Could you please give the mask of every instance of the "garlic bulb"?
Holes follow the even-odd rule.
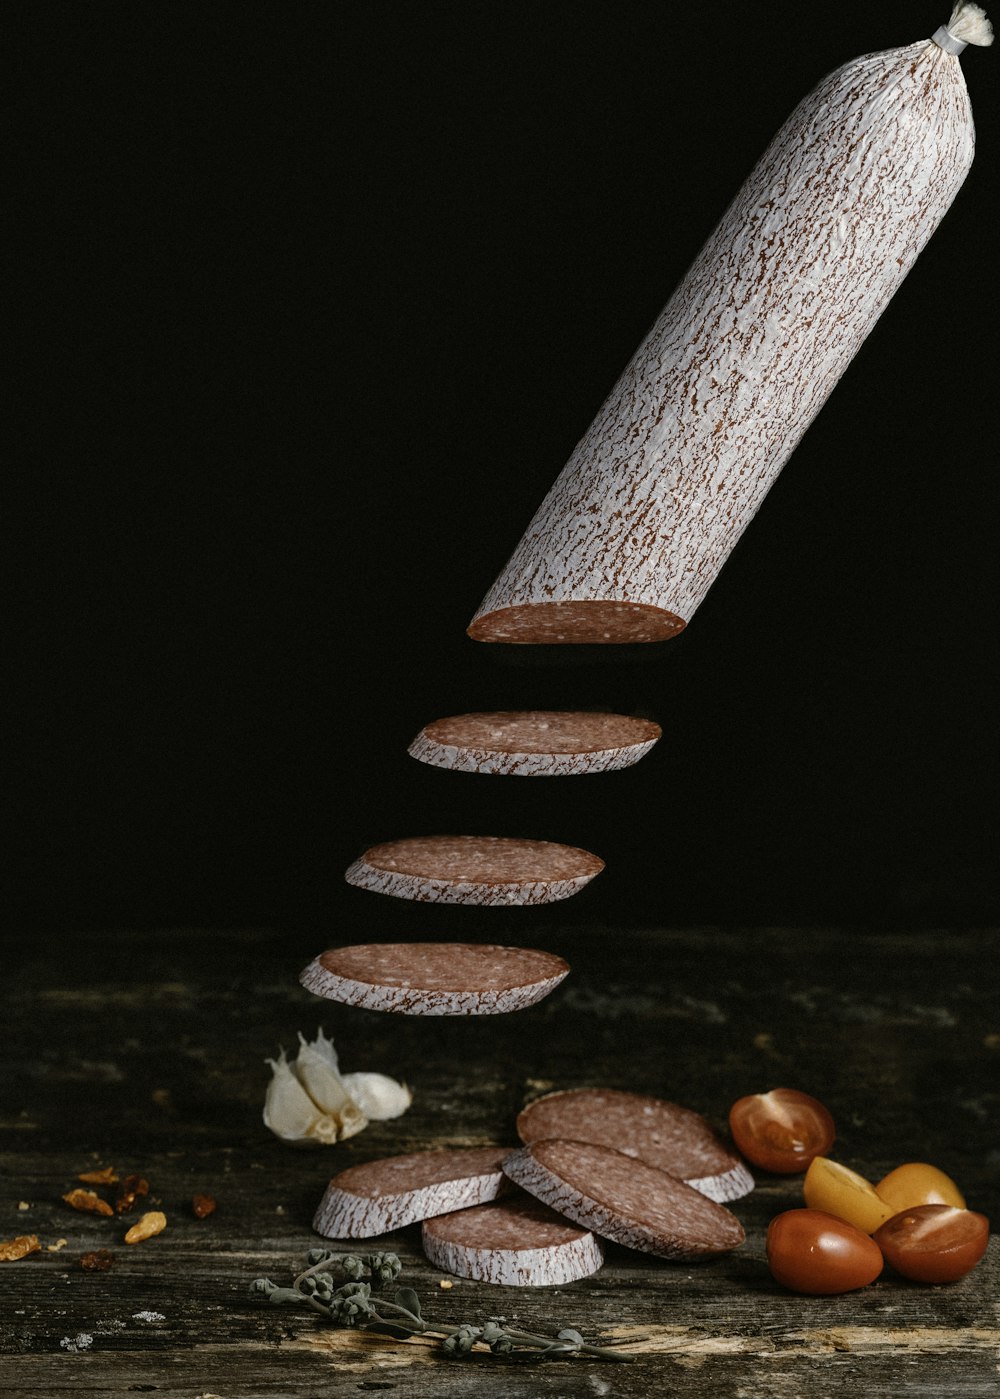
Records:
[[[277,1060],[266,1059],[273,1072],[267,1088],[263,1113],[264,1124],[285,1143],[298,1146],[332,1145],[363,1130],[369,1120],[381,1120],[401,1115],[409,1106],[413,1097],[408,1089],[387,1076],[376,1073],[358,1073],[341,1077],[337,1055],[332,1041],[319,1029],[315,1040],[309,1042],[299,1033],[299,1048],[295,1060],[290,1062],[283,1048]]]

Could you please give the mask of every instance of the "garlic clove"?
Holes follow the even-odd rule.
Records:
[[[299,1083],[316,1106],[338,1124],[338,1139],[345,1139],[364,1129],[368,1119],[349,1094],[339,1074],[337,1057],[332,1044],[320,1030],[315,1041],[307,1042],[300,1032],[298,1055],[292,1067]]]
[[[374,1121],[388,1120],[402,1115],[412,1104],[412,1093],[405,1084],[400,1083],[388,1076],[377,1072],[356,1072],[342,1075],[342,1082],[349,1095],[368,1119]]]
[[[287,1144],[299,1146],[316,1146],[335,1143],[338,1136],[337,1121],[317,1107],[300,1083],[287,1059],[286,1052],[282,1049],[278,1060],[266,1059],[272,1070],[272,1076],[266,1091],[263,1118],[265,1126]]]

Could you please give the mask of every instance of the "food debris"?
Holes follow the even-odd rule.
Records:
[[[153,1103],[157,1106],[164,1109],[168,1109],[172,1108],[171,1090],[168,1088],[159,1088],[152,1091],[150,1096]]]
[[[92,1190],[84,1190],[80,1188],[75,1189],[62,1196],[63,1200],[77,1211],[94,1213],[104,1216],[113,1216],[114,1212],[111,1206]]]
[[[0,1261],[16,1261],[40,1250],[40,1244],[37,1236],[33,1235],[17,1236],[11,1240],[0,1242]]]
[[[213,1213],[217,1207],[217,1203],[212,1195],[205,1193],[195,1193],[192,1198],[192,1210],[196,1218],[201,1219]]]
[[[17,1210],[22,1212],[31,1209],[31,1203],[23,1200],[18,1202]]]
[[[86,1184],[101,1185],[108,1185],[118,1183],[119,1177],[113,1166],[108,1166],[101,1169],[78,1174],[78,1180]]]
[[[67,1245],[68,1241],[66,1238],[60,1238],[54,1243],[46,1246],[46,1251],[53,1252],[59,1252]]]
[[[112,1253],[106,1249],[101,1249],[83,1254],[80,1259],[80,1267],[86,1271],[107,1271],[111,1269],[114,1261]]]
[[[440,1279],[438,1285],[441,1290],[451,1290],[454,1286],[454,1282],[447,1279]]]
[[[149,1185],[147,1180],[137,1174],[130,1174],[121,1181],[115,1200],[115,1213],[120,1215],[131,1209],[135,1204],[137,1199],[146,1196],[149,1191]]]
[[[149,1211],[141,1216],[138,1222],[129,1229],[124,1237],[124,1242],[131,1245],[141,1242],[162,1232],[167,1227],[167,1220],[165,1214],[159,1211]]]
[[[151,1310],[144,1310],[131,1315],[132,1319],[148,1323],[161,1322],[166,1320],[165,1315]]]

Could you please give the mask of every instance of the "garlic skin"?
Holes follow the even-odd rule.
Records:
[[[413,1101],[409,1088],[378,1072],[340,1075],[338,1058],[333,1043],[320,1028],[311,1043],[299,1032],[299,1050],[293,1062],[282,1048],[278,1060],[266,1059],[273,1073],[266,1091],[263,1118],[265,1126],[286,1144],[304,1147],[332,1145],[363,1130],[370,1120],[384,1120],[402,1115]]]
[[[412,1103],[412,1093],[407,1086],[386,1075],[375,1072],[357,1072],[343,1075],[342,1081],[350,1096],[369,1120],[374,1121],[388,1120],[402,1115]]]

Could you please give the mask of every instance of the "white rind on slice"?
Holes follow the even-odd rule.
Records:
[[[607,1147],[550,1138],[516,1150],[503,1163],[503,1170],[515,1183],[579,1225],[627,1247],[673,1260],[698,1261],[729,1252],[743,1242],[745,1232],[737,1219],[727,1209],[667,1173]]]
[[[348,883],[371,891],[416,901],[484,905],[522,905],[550,903],[575,895],[605,867],[602,859],[579,848],[546,841],[500,837],[462,836],[434,836],[403,839],[371,847],[344,873]]]
[[[458,715],[437,720],[425,726],[409,746],[408,753],[420,762],[447,769],[497,775],[522,776],[574,776],[622,769],[639,761],[662,735],[662,729],[652,721],[619,714],[557,711],[498,711]]]
[[[366,944],[334,949],[319,955],[301,972],[300,983],[313,993],[359,1008],[409,1015],[488,1015],[510,1013],[527,1008],[547,996],[569,974],[569,965],[560,957],[540,950],[487,944],[443,943],[411,943],[407,944]]]
[[[500,1285],[517,1286],[559,1286],[593,1275],[603,1264],[603,1248],[594,1234],[559,1216],[531,1196],[521,1195],[423,1221],[422,1244],[430,1263],[459,1277]]]
[[[606,1088],[583,1088],[552,1092],[529,1103],[517,1118],[517,1134],[526,1145],[545,1138],[563,1138],[607,1146],[670,1173],[719,1203],[740,1198],[754,1189],[754,1179],[739,1155],[723,1142],[705,1118],[693,1110],[653,1096]]]
[[[390,1232],[423,1219],[491,1201],[508,1187],[500,1165],[510,1148],[484,1147],[411,1153],[350,1167],[331,1179],[314,1216],[313,1226],[317,1233],[330,1238],[369,1238]]]

